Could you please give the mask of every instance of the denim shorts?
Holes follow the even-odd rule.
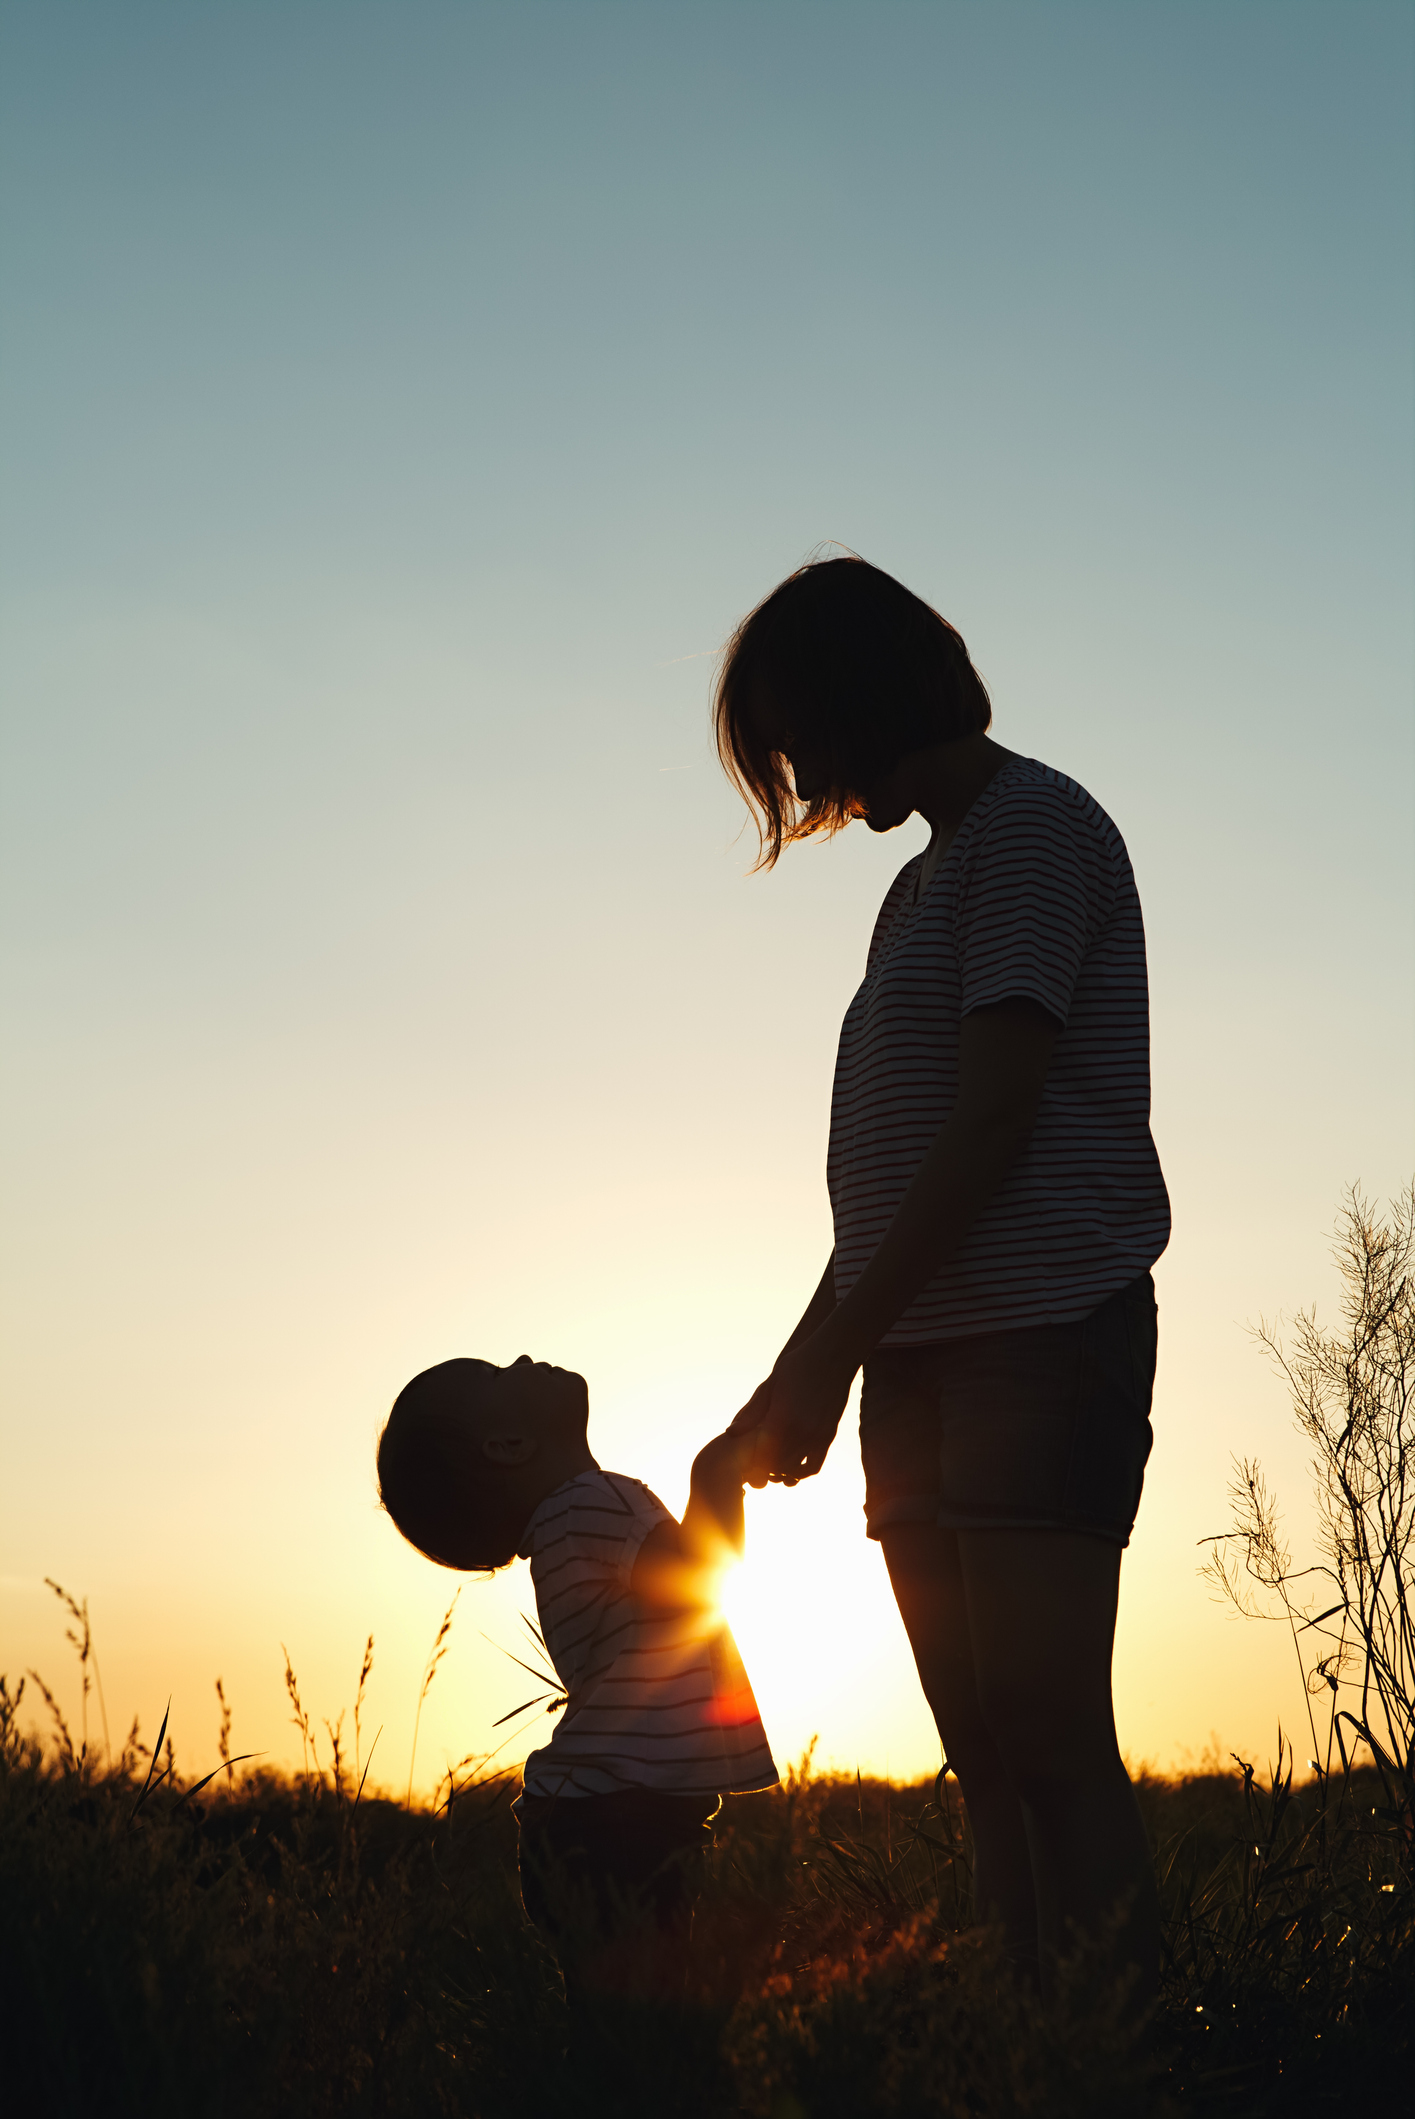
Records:
[[[866,1481],[866,1527],[870,1538],[902,1522],[935,1522],[948,1529],[1061,1529],[1098,1535],[1125,1547],[1135,1519],[1153,1434],[1149,1419],[1156,1362],[1157,1318],[1153,1280],[1146,1272],[1076,1323],[1004,1330],[913,1347],[879,1348],[864,1364],[859,1434]]]

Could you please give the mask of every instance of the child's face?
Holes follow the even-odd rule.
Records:
[[[474,1425],[485,1453],[491,1461],[522,1462],[524,1446],[534,1444],[534,1453],[551,1452],[564,1445],[583,1444],[587,1432],[588,1396],[585,1380],[577,1374],[523,1355],[504,1368],[482,1360],[469,1360],[466,1399],[468,1416]],[[522,1445],[508,1457],[498,1445]]]

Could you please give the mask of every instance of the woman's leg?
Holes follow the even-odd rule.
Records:
[[[1021,1801],[980,1708],[958,1534],[927,1523],[904,1523],[883,1530],[881,1538],[892,1586],[946,1757],[963,1790],[974,1846],[974,1895],[978,1920],[1002,1926],[1009,1952],[1029,1975],[1037,1971],[1038,1915],[1033,1883],[1031,1849]]]
[[[1070,1946],[1075,1933],[1097,1934],[1118,1908],[1126,1915],[1118,1951],[1138,1972],[1138,1999],[1149,2001],[1158,1979],[1158,1909],[1150,1847],[1116,1739],[1111,1693],[1111,1664],[1121,1549],[1103,1538],[1058,1531],[998,1530],[961,1532],[958,1542],[980,1714],[1019,1801],[1030,1845],[1045,1984],[1050,1961]]]

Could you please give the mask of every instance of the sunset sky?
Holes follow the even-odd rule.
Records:
[[[1122,827],[1146,907],[1153,1005],[1155,1134],[1173,1197],[1151,1471],[1123,1588],[1116,1691],[1123,1747],[1165,1766],[1230,1747],[1263,1759],[1304,1710],[1285,1634],[1225,1618],[1196,1574],[1236,1450],[1267,1461],[1299,1547],[1309,1533],[1304,1459],[1249,1325],[1334,1291],[1327,1233],[1348,1180],[1386,1197],[1414,1165],[1410,9],[1283,0],[955,5],[233,0],[215,6],[54,2],[3,11],[3,304],[5,1291],[0,1664],[79,1697],[48,1575],[90,1600],[114,1740],[137,1711],[150,1739],[169,1696],[180,1764],[214,1764],[221,1675],[239,1750],[293,1756],[281,1643],[317,1718],[347,1707],[370,1631],[376,1780],[402,1788],[423,1661],[456,1582],[402,1543],[375,1501],[373,1439],[406,1377],[451,1353],[549,1358],[589,1377],[596,1454],[682,1505],[691,1457],[766,1373],[831,1248],[823,1162],[835,1038],[883,892],[925,827],[801,848],[765,877],[708,745],[712,658],[740,615],[815,548],[833,540],[889,569],[959,625],[993,694],[998,738],[1082,780]],[[863,1537],[853,1409],[819,1481],[750,1499],[738,1634],[777,1753],[907,1776],[939,1759],[877,1549]],[[466,1589],[421,1726],[418,1781],[503,1741],[491,1725],[530,1689],[508,1657],[532,1593],[523,1566]]]

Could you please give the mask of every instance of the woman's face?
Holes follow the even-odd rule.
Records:
[[[749,697],[747,712],[758,740],[765,748],[782,756],[789,765],[797,798],[807,804],[829,790],[829,760],[826,746],[797,731],[776,695],[765,683],[757,682]]]
[[[759,682],[751,692],[748,711],[760,742],[787,760],[798,800],[807,805],[830,791],[831,783],[829,745],[793,727],[791,717],[768,685]],[[907,761],[901,760],[867,785],[853,790],[858,812],[872,831],[883,832],[897,828],[911,817],[915,804],[908,786]]]
[[[905,756],[859,792],[857,799],[861,813],[870,830],[881,833],[893,830],[907,821],[916,807],[909,768],[910,758]]]

